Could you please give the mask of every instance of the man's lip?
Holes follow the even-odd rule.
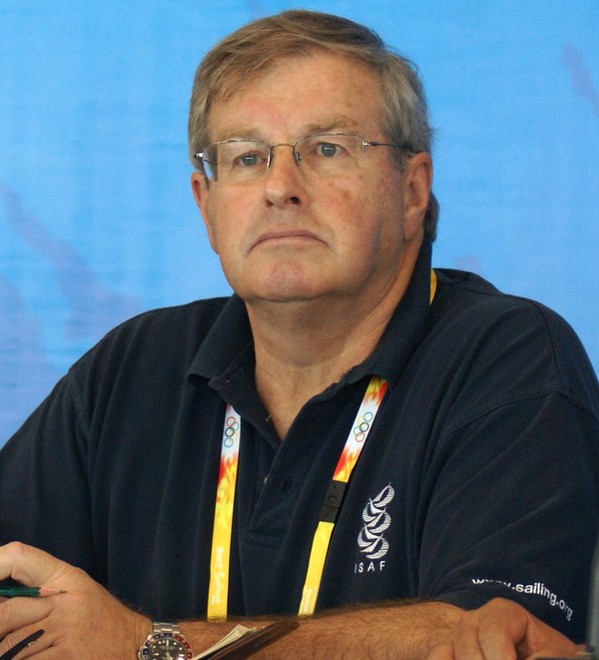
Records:
[[[254,243],[254,247],[265,242],[282,240],[281,241],[292,239],[304,239],[320,241],[320,239],[313,233],[307,230],[295,229],[282,229],[280,230],[270,230],[259,235]]]

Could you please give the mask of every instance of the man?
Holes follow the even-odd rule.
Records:
[[[575,654],[584,635],[588,572],[597,528],[598,385],[584,352],[566,323],[541,305],[502,294],[473,274],[431,269],[431,243],[435,234],[436,202],[431,195],[430,133],[422,90],[409,62],[388,51],[374,33],[352,22],[325,14],[291,11],[247,25],[213,49],[197,71],[190,113],[190,152],[199,169],[192,176],[193,191],[209,235],[236,296],[143,314],[114,330],[76,364],[3,451],[0,466],[0,533],[9,544],[0,550],[0,576],[64,592],[42,599],[15,599],[0,605],[0,652],[40,629],[45,633],[25,652],[45,658],[106,657],[133,658],[150,633],[146,657],[172,658],[168,632],[181,620],[178,658],[201,652],[233,627],[226,616],[257,624],[300,614],[300,627],[265,650],[266,657],[506,658],[540,653]],[[149,617],[169,622],[153,629]]]

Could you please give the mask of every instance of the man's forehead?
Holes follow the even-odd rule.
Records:
[[[229,139],[233,137],[249,137],[264,138],[260,133],[262,128],[268,130],[272,118],[277,123],[289,122],[290,132],[298,137],[316,132],[343,131],[354,132],[363,128],[365,107],[370,107],[369,118],[377,120],[381,115],[380,96],[372,87],[378,88],[378,82],[371,70],[364,65],[342,55],[327,53],[318,57],[309,55],[285,58],[256,75],[239,83],[233,90],[228,86],[212,101],[208,118],[209,133],[214,140]]]
[[[373,69],[364,61],[353,55],[334,51],[327,48],[314,45],[304,50],[293,53],[282,53],[269,59],[254,63],[247,69],[240,67],[233,66],[223,71],[223,75],[220,80],[220,89],[214,100],[225,101],[239,93],[243,94],[247,89],[260,83],[265,79],[275,80],[279,77],[287,77],[291,70],[300,71],[315,64],[321,74],[329,72],[333,75],[341,69],[346,69],[352,73],[352,77],[359,75],[375,76]]]

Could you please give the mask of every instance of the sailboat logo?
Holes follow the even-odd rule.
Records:
[[[358,536],[357,542],[361,553],[365,554],[370,560],[379,559],[385,556],[389,549],[389,543],[383,534],[389,529],[392,519],[386,509],[395,496],[395,491],[389,483],[375,498],[369,500],[363,511],[362,516],[364,524]]]

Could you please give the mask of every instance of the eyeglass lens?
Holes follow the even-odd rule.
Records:
[[[321,134],[302,137],[294,145],[288,144],[269,145],[262,141],[234,140],[216,143],[205,148],[204,162],[209,177],[225,182],[240,182],[252,180],[263,175],[274,157],[274,150],[283,147],[292,148],[296,161],[302,169],[320,176],[333,176],[346,174],[359,167],[359,160],[366,144],[363,139],[354,135]]]

